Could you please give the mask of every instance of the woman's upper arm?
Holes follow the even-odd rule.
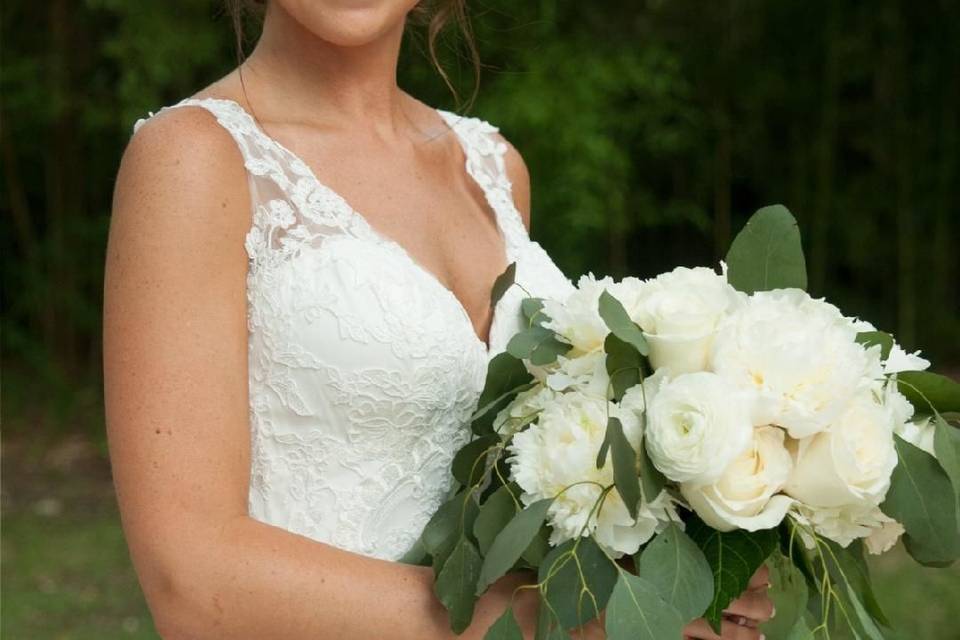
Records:
[[[192,109],[175,109],[152,118],[134,135],[122,159],[116,185],[107,253],[104,289],[104,386],[109,447],[122,518],[132,555],[149,599],[151,588],[161,588],[177,558],[177,550],[194,536],[246,512],[249,475],[249,447],[244,237],[249,225],[249,196],[244,167],[235,144],[207,113]]]

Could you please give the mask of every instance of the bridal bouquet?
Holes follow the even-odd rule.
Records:
[[[770,566],[777,616],[765,630],[769,638],[812,637],[840,622],[858,638],[882,639],[889,625],[872,592],[863,552],[883,553],[901,537],[912,558],[927,566],[947,566],[960,555],[960,429],[951,424],[960,408],[960,384],[926,371],[928,361],[904,351],[891,336],[806,293],[805,263],[795,219],[783,206],[760,209],[735,240],[719,272],[706,268],[679,268],[648,280],[583,277],[567,300],[524,299],[525,326],[490,363],[485,386],[472,421],[473,439],[460,450],[451,465],[457,491],[427,525],[419,544],[436,572],[435,592],[449,611],[452,630],[460,632],[470,623],[476,598],[509,570],[536,570],[540,609],[537,638],[561,637],[601,614],[609,639],[679,639],[685,623],[702,616],[718,629],[723,612],[764,562]],[[509,607],[486,635],[490,638],[522,638]],[[513,282],[513,264],[494,286],[494,303]]]

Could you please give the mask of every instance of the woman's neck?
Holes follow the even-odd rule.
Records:
[[[395,133],[409,122],[403,115],[404,95],[396,81],[397,66],[404,25],[403,21],[370,42],[355,46],[341,46],[327,41],[308,30],[275,3],[270,3],[264,21],[263,32],[254,50],[244,63],[242,68],[247,84],[252,76],[258,89],[255,100],[262,105],[265,99],[271,113],[284,113],[284,120],[335,126],[350,126],[362,121],[365,127],[388,135]],[[269,87],[269,96],[262,90]]]

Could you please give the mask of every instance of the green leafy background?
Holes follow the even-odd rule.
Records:
[[[883,0],[870,3],[655,0],[639,3],[487,0],[471,3],[485,72],[474,113],[496,124],[524,155],[533,177],[533,233],[568,274],[648,275],[679,265],[710,264],[724,254],[737,228],[760,206],[780,201],[798,217],[806,251],[810,290],[892,333],[909,349],[922,347],[942,372],[953,376],[960,361],[960,265],[955,245],[960,231],[960,82],[960,3]],[[230,27],[216,0],[50,0],[44,3],[9,0],[0,6],[2,154],[0,347],[3,351],[3,636],[9,638],[74,638],[155,637],[126,556],[105,464],[100,383],[99,317],[104,243],[116,166],[135,119],[191,93],[229,70],[236,60]],[[892,619],[916,638],[932,638],[953,623],[947,603],[960,601],[958,572],[908,567],[900,550],[875,562],[879,598]],[[403,87],[436,106],[458,106],[410,39],[399,74]],[[470,73],[451,41],[443,53],[462,94],[469,93]]]

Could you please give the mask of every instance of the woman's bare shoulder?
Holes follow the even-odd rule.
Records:
[[[241,238],[249,225],[249,194],[243,158],[235,141],[210,112],[200,107],[183,106],[164,110],[146,120],[132,136],[122,156],[115,186],[113,210],[114,224],[119,217],[123,223],[156,233],[171,233],[187,239],[192,234],[216,232],[219,236],[228,235]]]

